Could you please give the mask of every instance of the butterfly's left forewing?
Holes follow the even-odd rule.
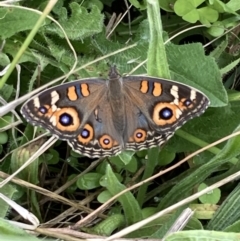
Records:
[[[85,80],[75,81],[53,87],[43,91],[26,102],[21,108],[21,112],[27,121],[34,125],[40,126],[50,131],[50,133],[54,134],[64,141],[73,136],[76,136],[76,132],[79,130],[93,110],[95,109],[99,100],[104,94],[106,91],[106,81],[101,79],[87,79]]]

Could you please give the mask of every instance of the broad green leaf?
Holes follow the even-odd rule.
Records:
[[[238,0],[231,0],[227,2],[226,5],[228,7],[234,11],[238,11],[240,9],[240,5]]]
[[[230,0],[229,2],[225,4],[223,1],[219,0],[210,0],[209,2],[211,7],[218,11],[220,13],[225,13],[229,12],[227,13],[237,14],[235,13],[236,9],[235,11],[229,6],[232,6],[228,3],[232,2],[234,2]],[[239,6],[239,1],[238,4]]]
[[[85,1],[82,3],[82,7],[83,6],[88,9],[90,8],[90,9],[94,6],[92,5],[96,5],[100,11],[103,11],[104,6],[102,2],[103,1],[97,0],[87,0],[89,1]]]
[[[15,225],[9,223],[8,221],[1,218],[0,219],[0,240],[3,241],[23,241],[39,241],[42,240],[35,237],[35,236],[28,233]]]
[[[223,159],[225,158],[230,160],[231,159],[236,156],[240,155],[240,135],[236,135],[238,136],[233,137],[227,141],[226,145],[221,150],[215,158],[218,159]],[[234,133],[240,131],[240,125],[232,132]]]
[[[227,17],[223,20],[222,19],[222,23],[225,27],[226,28],[236,27],[238,25],[239,21],[239,16],[233,16],[229,15],[231,16]]]
[[[218,12],[210,7],[205,7],[198,9],[199,19],[201,23],[207,26],[210,26],[210,23],[213,23],[218,20],[219,15]]]
[[[113,156],[109,158],[111,164],[114,165],[114,168],[116,172],[120,172],[124,167],[125,169],[125,165],[126,165],[121,159],[119,156],[119,155],[117,156]],[[106,173],[106,168],[105,171]]]
[[[190,11],[189,12],[182,16],[183,20],[184,20],[191,23],[196,23],[199,19],[199,14],[197,9],[194,9]]]
[[[218,62],[220,57],[221,57],[228,45],[228,41],[225,39],[224,38],[212,52],[211,50],[210,56],[216,58],[214,59]],[[212,25],[219,23],[217,22]]]
[[[112,197],[111,193],[107,190],[102,191],[97,197],[97,199],[100,203],[104,203],[107,202],[111,197],[112,199]]]
[[[240,58],[239,58],[234,61],[228,64],[228,65],[221,69],[221,73],[222,75],[226,74],[236,67],[239,63],[240,62]]]
[[[194,10],[201,4],[205,1],[203,0],[177,0],[174,5],[174,10],[177,15],[182,16],[183,16]]]
[[[195,230],[193,231],[181,231],[170,234],[165,238],[165,241],[209,241],[238,241],[239,239],[239,234],[237,233],[231,233],[221,232],[202,230]]]
[[[174,12],[173,9],[172,0],[159,0],[159,4],[161,8],[167,12]]]
[[[225,28],[222,22],[218,21],[216,21],[216,22],[212,24],[210,28],[208,28],[207,32],[214,37],[216,37],[220,36],[224,33],[225,29]]]
[[[121,214],[113,214],[109,216],[104,220],[102,221],[92,228],[91,227],[91,232],[95,233],[96,234],[103,236],[107,236],[111,235],[114,230],[122,228],[125,224],[125,219],[123,215]]]
[[[165,166],[171,163],[174,159],[176,155],[176,153],[174,152],[169,151],[165,148],[161,149],[161,150],[159,154],[158,163],[158,165],[163,166]]]
[[[19,50],[22,45],[22,42],[18,40],[7,39],[6,43],[4,46],[4,53],[6,53],[12,56],[13,57],[15,57]],[[18,63],[30,62],[34,63],[39,64],[39,59],[40,54],[34,53],[28,48],[23,54],[20,59]],[[1,24],[1,19],[0,21],[0,26]],[[22,85],[22,82],[21,83]]]
[[[8,56],[2,52],[0,52],[0,60],[1,66],[8,66],[6,65],[10,64],[10,60]]]
[[[164,43],[163,34],[163,29],[161,20],[161,16],[159,13],[159,6],[158,1],[149,1],[147,4],[147,11],[149,26],[149,44],[148,48],[147,65],[147,74],[151,76],[161,77],[166,79],[170,79],[170,74],[169,67],[167,61],[167,57]]]
[[[1,189],[0,187],[0,193],[5,196],[9,198],[9,199],[13,199],[14,195],[17,191],[17,189],[12,185],[8,183],[9,184],[4,185]],[[0,212],[0,216],[1,218],[5,218],[7,215],[10,208],[11,208],[7,202],[5,202],[1,197],[0,200],[0,205],[1,207]],[[0,179],[0,181],[3,181],[3,179]]]
[[[1,38],[4,39],[8,38],[12,36],[17,33],[27,30],[31,30],[33,28],[40,16],[40,14],[36,13],[36,12],[24,9],[16,8],[0,8],[0,26]]]
[[[129,1],[132,5],[140,10],[142,10],[146,9],[147,5],[147,0],[142,0],[144,1],[139,0],[141,1],[137,0],[129,0]]]
[[[92,7],[90,11],[83,7],[79,4],[75,2],[71,2],[69,6],[71,10],[71,14],[68,18],[68,10],[64,6],[59,14],[59,22],[62,26],[66,32],[69,39],[74,40],[81,40],[85,38],[101,32],[103,27],[103,16],[100,11],[96,5],[92,5]],[[52,23],[52,24],[45,26],[44,30],[49,34],[53,34],[63,38],[65,37],[59,27]]]
[[[118,155],[118,156],[125,165],[129,164],[134,154],[134,152],[132,151],[125,151],[121,153]]]
[[[93,172],[89,173],[91,172],[85,174],[78,179],[77,184],[78,188],[82,190],[90,190],[96,188],[100,186],[100,179],[102,178],[102,174],[97,173]]]
[[[157,213],[157,209],[154,207],[145,207],[147,208],[143,208],[142,211],[143,218],[145,219]]]
[[[232,232],[239,233],[240,231],[240,220],[237,221],[223,230],[226,232]]]
[[[131,160],[125,167],[125,169],[129,171],[130,172],[135,173],[138,169],[138,161],[134,155]]]
[[[101,162],[100,163],[96,168],[96,172],[101,173],[103,175],[105,175],[106,171],[106,168],[108,164],[108,161],[106,160],[104,160]]]
[[[59,162],[59,153],[55,150],[51,148],[50,150],[49,148],[49,153],[48,154],[52,156],[47,160],[47,164],[53,164],[51,165],[56,164]]]
[[[221,81],[221,77],[219,69],[216,62],[212,57],[206,56],[201,44],[190,44],[178,46],[171,44],[167,45],[167,50],[168,60],[170,68],[173,72],[172,76],[174,80],[179,81],[194,87],[204,92],[209,98],[211,102],[211,106],[214,107],[225,106],[227,103],[227,94],[225,89]]]
[[[74,183],[66,189],[67,192],[73,194],[75,193],[73,192],[76,192],[77,187],[77,183],[76,182]],[[72,180],[73,179],[77,176],[77,174],[73,174],[68,176],[67,182]]]
[[[67,161],[69,165],[75,168],[77,168],[79,165],[79,159],[78,158],[73,156],[69,156],[66,161]],[[52,155],[50,159],[49,157],[50,162],[49,165],[51,162],[51,160],[53,156]],[[54,159],[55,161],[55,158]]]
[[[54,8],[52,10],[53,13],[59,15],[60,12],[61,14],[61,10],[64,4],[64,0],[58,0],[54,6]],[[40,7],[40,9],[44,9],[46,6],[47,2],[45,1],[43,1],[39,6],[37,3],[36,7]]]
[[[237,163],[232,165],[230,163],[230,168],[227,164],[227,167],[225,166],[219,168],[219,171],[216,172],[214,176],[210,177],[207,181],[208,185],[211,185],[224,179],[225,178],[229,177],[230,175],[234,174],[239,171],[240,171],[240,162],[238,161]]]
[[[74,152],[71,148],[70,155],[77,158],[81,158],[82,156],[82,155],[76,152]]]
[[[6,115],[0,118],[0,128],[6,127],[7,126],[11,124],[12,123],[12,119],[11,115]]]
[[[182,129],[183,130],[194,135],[208,143],[211,143],[225,136],[230,134],[239,123],[239,115],[240,101],[235,101],[228,104],[228,106],[219,108],[209,108],[200,118],[196,118],[190,121],[183,126]],[[197,149],[197,146],[193,144],[186,140],[183,141],[183,138],[174,135],[174,137],[170,139],[167,145],[167,148],[172,151],[178,152],[185,151],[192,151]]]
[[[126,220],[127,225],[132,224],[141,220],[142,220],[142,217],[141,210],[135,198],[130,191],[122,195],[117,199],[121,204],[122,207],[124,211],[124,215]],[[106,187],[112,195],[115,195],[122,191],[126,189],[126,187],[118,181],[110,166],[110,165],[107,166],[106,175]]]
[[[106,174],[102,176],[100,180],[100,185],[104,187],[107,187],[108,183],[107,179]],[[117,178],[119,182],[122,182],[123,180],[123,176],[119,173],[115,172],[114,174],[116,178]]]
[[[143,227],[127,235],[128,238],[146,238],[144,237],[148,238],[153,234],[167,223],[171,218],[174,219],[174,214],[167,214],[149,223]],[[188,222],[185,227],[184,230],[192,230],[203,229],[201,222],[197,219],[193,217],[188,221]],[[158,211],[152,212],[155,210],[150,210],[146,212],[148,212],[152,215]],[[145,209],[142,209],[144,217],[150,217],[144,214],[145,213]]]
[[[73,53],[71,52],[69,48],[66,48],[52,40],[51,38],[45,37],[46,43],[47,41],[48,48],[52,57],[54,57],[56,61],[57,67],[62,70],[63,73],[68,73],[71,66],[73,66],[75,60],[74,57]],[[51,62],[49,63],[55,65],[55,63]]]
[[[155,167],[157,166],[158,162],[158,158],[160,150],[159,147],[155,147],[157,148],[152,148],[148,150],[148,160],[147,160],[145,165],[146,165],[142,179],[143,180],[144,180],[150,177],[154,174]],[[138,191],[137,198],[139,205],[142,206],[146,197],[146,195],[148,187],[151,184],[148,182],[140,186]]]
[[[165,236],[168,231],[172,226],[175,222],[176,220],[182,212],[184,208],[182,207],[181,207],[177,209],[173,214],[169,216],[169,219],[165,220],[167,221],[163,223],[162,226],[157,229],[150,237],[152,238],[161,239]]]
[[[221,197],[221,190],[218,188],[215,189],[210,192],[205,194],[200,197],[199,196],[199,200],[202,202],[200,203],[207,204],[217,204],[219,201]],[[201,183],[198,187],[198,191],[200,191],[206,188],[207,187],[208,187],[205,183]]]
[[[127,170],[131,172],[136,172],[137,168],[137,161],[134,155],[136,153],[132,151],[125,151],[120,154],[121,155],[115,156],[113,156],[109,158],[110,162],[114,165],[114,169],[119,172],[119,171],[123,169]],[[105,162],[105,164],[102,170],[105,173],[107,162]]]
[[[13,85],[11,85],[5,84],[1,90],[0,88],[0,95],[4,100],[8,101],[11,97],[13,95],[13,91],[14,91]]]
[[[238,186],[230,193],[216,212],[214,216],[210,221],[207,226],[207,229],[212,230],[222,230],[233,224],[240,219],[240,215],[239,211],[240,207],[240,185],[236,185]]]
[[[8,134],[5,130],[4,132],[0,132],[0,144],[2,145],[7,143],[8,141]]]

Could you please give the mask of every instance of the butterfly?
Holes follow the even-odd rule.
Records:
[[[135,151],[160,146],[173,136],[174,132],[179,128],[187,121],[202,114],[206,109],[210,103],[206,95],[190,86],[170,80],[153,77],[143,76],[129,76],[121,77],[117,71],[115,66],[111,66],[109,73],[109,79],[93,78],[82,79],[52,87],[43,91],[26,102],[21,108],[21,112],[27,121],[34,125],[37,125],[47,129],[61,140],[66,140],[73,150],[91,158],[97,158],[117,155],[124,150],[130,150]]]

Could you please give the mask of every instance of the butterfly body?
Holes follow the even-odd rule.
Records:
[[[175,130],[179,128],[187,121],[203,113],[209,104],[209,100],[203,93],[189,86],[176,82],[152,77],[136,76],[131,76],[121,77],[117,72],[115,67],[111,67],[108,80],[96,78],[83,79],[53,87],[42,92],[25,103],[21,110],[23,115],[30,123],[44,127],[60,139],[67,140],[70,146],[76,151],[92,158],[117,155],[123,150],[131,150],[135,151],[162,145],[174,134]]]

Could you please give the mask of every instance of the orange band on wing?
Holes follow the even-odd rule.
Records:
[[[86,97],[90,95],[89,88],[88,84],[84,83],[79,85],[81,86],[81,92],[84,97]]]
[[[149,84],[147,80],[143,80],[142,82],[141,80],[141,84],[140,91],[143,93],[147,93],[149,88],[148,84]]]
[[[76,91],[76,87],[74,86],[72,86],[68,88],[67,91],[67,97],[70,99],[68,100],[75,101],[79,98],[78,97]]]
[[[162,93],[162,85],[160,83],[156,82],[154,82],[153,94],[152,92],[152,94],[156,97],[160,96]]]

